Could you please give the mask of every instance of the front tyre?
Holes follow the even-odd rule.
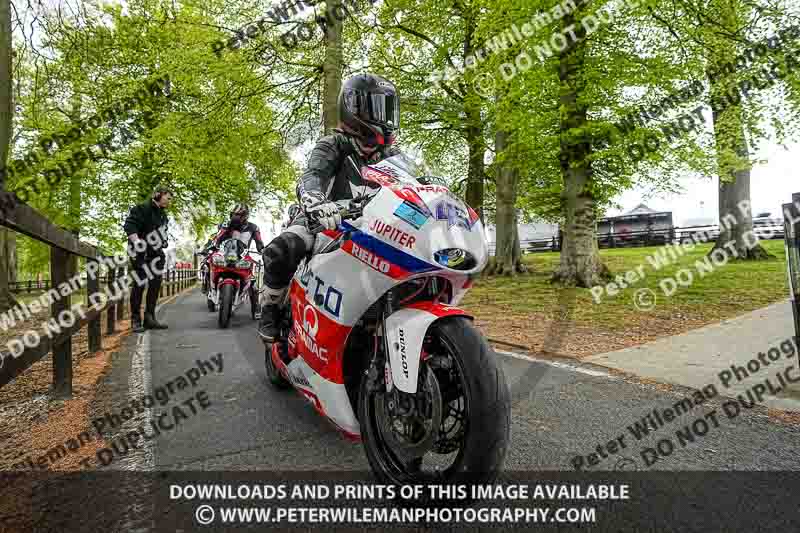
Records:
[[[235,287],[231,284],[226,284],[221,286],[219,293],[219,305],[218,324],[220,328],[224,329],[228,327],[231,318]]]
[[[387,394],[382,377],[377,387],[370,388],[367,375],[362,381],[359,393],[359,418],[366,455],[379,482],[394,484],[443,484],[456,483],[477,484],[492,483],[498,475],[504,460],[510,435],[510,393],[501,367],[486,340],[466,317],[449,317],[438,320],[430,327],[424,347],[427,356],[421,363],[416,394],[404,394],[395,389]]]

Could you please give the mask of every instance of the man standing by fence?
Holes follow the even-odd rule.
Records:
[[[155,310],[164,271],[166,267],[166,258],[164,250],[167,246],[167,234],[168,218],[165,210],[172,200],[172,192],[167,188],[160,186],[154,190],[151,200],[133,207],[125,221],[123,228],[128,239],[129,253],[131,257],[134,281],[131,293],[131,320],[134,333],[139,333],[147,329],[167,329],[167,325],[158,322],[155,317]],[[146,284],[148,289],[146,299],[144,321],[141,320],[140,308]]]

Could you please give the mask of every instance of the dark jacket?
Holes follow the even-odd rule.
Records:
[[[168,237],[167,233],[168,227],[168,217],[164,209],[157,206],[153,200],[149,200],[146,202],[132,207],[126,219],[123,227],[126,237],[136,234],[147,243],[146,256],[151,257],[164,254],[163,249],[168,246]],[[147,238],[148,234],[153,234],[150,239],[154,244],[149,243]]]
[[[360,155],[351,138],[340,130],[334,130],[333,134],[321,138],[312,151],[307,168],[301,176],[297,188],[298,199],[306,191],[322,192],[329,200],[334,201],[353,198],[351,184],[356,187],[364,187],[364,182],[360,175],[346,157],[351,156],[356,165],[359,169],[366,164],[373,164],[399,153],[399,149],[393,146],[386,149],[379,148],[377,152],[367,161]]]
[[[238,229],[240,233],[240,240],[249,248],[251,241],[255,241],[258,253],[262,251],[264,244],[260,234],[260,230],[256,224],[248,222]],[[218,233],[212,240],[212,246],[216,247],[235,230],[230,227],[228,223],[219,224]]]

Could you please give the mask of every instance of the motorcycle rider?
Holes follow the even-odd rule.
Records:
[[[229,238],[239,239],[244,244],[246,249],[250,248],[251,241],[255,241],[257,252],[262,253],[264,246],[259,229],[257,225],[249,221],[249,207],[245,204],[237,204],[230,213],[229,221],[218,226],[218,233],[207,242],[200,254],[208,257],[211,251],[216,250],[223,241]],[[211,281],[207,279],[202,283],[206,293]],[[211,275],[209,269],[206,269],[205,277],[207,278]]]
[[[328,230],[335,230],[342,221],[335,201],[352,198],[364,184],[358,169],[367,164],[373,164],[399,153],[394,144],[399,126],[399,96],[393,83],[377,75],[367,73],[354,76],[345,81],[340,92],[338,104],[339,125],[332,134],[321,138],[312,151],[307,168],[298,180],[297,193],[301,210],[285,230],[264,248],[264,283],[259,334],[266,342],[273,342],[278,333],[279,305],[299,264],[307,253],[313,249],[315,238],[306,227],[307,219],[315,220]],[[351,157],[356,166],[347,161]]]
[[[257,225],[249,221],[249,207],[245,204],[237,204],[230,213],[230,218],[228,222],[219,225],[217,235],[211,239],[204,249],[205,252],[212,248],[217,248],[221,242],[229,238],[234,238],[239,240],[244,243],[247,249],[249,249],[251,242],[255,241],[257,251],[261,253],[264,247],[263,241],[261,237],[260,230]]]

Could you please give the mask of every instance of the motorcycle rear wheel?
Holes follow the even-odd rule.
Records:
[[[510,436],[510,393],[502,368],[487,341],[466,317],[448,317],[435,322],[427,334],[431,341],[425,345],[430,355],[421,364],[417,393],[402,397],[404,410],[411,404],[412,416],[406,411],[398,415],[389,411],[401,409],[397,397],[385,392],[384,384],[369,392],[365,375],[359,391],[359,420],[365,452],[374,473],[380,482],[390,484],[490,484],[497,478],[505,458]],[[451,465],[443,469],[425,463],[439,463],[447,455],[456,455]],[[433,505],[443,504],[458,505],[470,503],[468,498],[463,500],[426,502]],[[409,434],[407,424],[417,425]],[[427,465],[433,472],[422,472]],[[433,396],[433,401],[426,400],[423,396]],[[420,438],[427,428],[429,435]],[[440,366],[449,361],[445,370]]]
[[[219,301],[219,305],[218,324],[220,328],[224,329],[228,327],[231,318],[235,287],[230,284],[224,284],[219,291],[220,296]]]

